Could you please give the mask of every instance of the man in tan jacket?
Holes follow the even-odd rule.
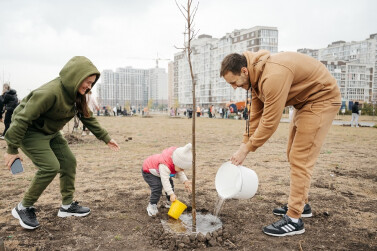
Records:
[[[268,51],[263,50],[256,52],[246,52],[242,55],[236,53],[226,56],[222,62],[220,75],[234,88],[244,88],[247,92],[251,91],[251,104],[250,117],[243,141],[238,150],[231,157],[232,164],[241,165],[249,152],[253,152],[270,138],[278,126],[285,106],[295,106],[295,113],[290,125],[287,154],[291,166],[290,173],[290,190],[288,205],[272,210],[275,215],[283,215],[282,219],[262,229],[264,233],[274,236],[282,236],[300,234],[305,233],[304,224],[300,217],[312,217],[311,209],[308,203],[308,192],[314,165],[326,135],[341,105],[341,96],[336,81],[331,75],[323,64],[315,59],[300,53],[290,52],[284,52],[271,55]]]

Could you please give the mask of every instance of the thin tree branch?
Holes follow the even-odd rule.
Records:
[[[175,2],[179,10],[183,16],[186,20],[187,22],[187,17],[186,16],[183,12],[181,8],[178,4],[176,0],[175,1]],[[187,12],[187,11],[186,10],[186,12]]]

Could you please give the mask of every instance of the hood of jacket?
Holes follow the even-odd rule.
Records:
[[[14,95],[16,94],[16,90],[12,89],[10,89],[7,93],[7,94]]]
[[[269,58],[270,56],[270,52],[266,50],[261,50],[257,52],[252,52],[248,51],[243,53],[247,60],[247,68],[249,73],[249,77],[252,87],[252,88],[256,88],[259,80],[263,72],[264,66],[266,62]]]
[[[67,62],[65,66],[62,69],[59,74],[63,87],[70,97],[73,97],[73,100],[76,100],[77,92],[79,88],[81,83],[88,77],[92,75],[96,75],[96,79],[92,86],[92,88],[99,78],[100,77],[100,73],[98,70],[89,59],[83,56],[75,56]],[[86,91],[89,92],[89,90]]]

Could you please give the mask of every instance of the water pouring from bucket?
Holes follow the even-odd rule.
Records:
[[[226,162],[219,168],[216,175],[215,182],[216,189],[219,195],[220,199],[215,209],[215,216],[219,213],[222,205],[226,199],[232,199],[230,198],[239,199],[248,199],[253,197],[257,191],[258,187],[258,177],[256,173],[252,170],[243,166],[235,166],[230,162]]]

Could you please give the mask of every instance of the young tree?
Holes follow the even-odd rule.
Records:
[[[197,32],[194,28],[193,22],[198,8],[199,2],[192,9],[192,0],[187,0],[187,6],[182,5],[178,5],[176,0],[176,4],[184,17],[186,21],[184,36],[184,47],[179,49],[184,50],[188,60],[190,71],[192,83],[192,93],[193,107],[196,107],[195,89],[196,83],[191,60],[191,53],[192,55],[191,44],[192,40],[196,37]],[[196,228],[196,212],[195,191],[196,169],[196,155],[195,132],[195,116],[193,116],[192,125],[192,152],[193,156],[192,177],[192,224],[194,231]]]

